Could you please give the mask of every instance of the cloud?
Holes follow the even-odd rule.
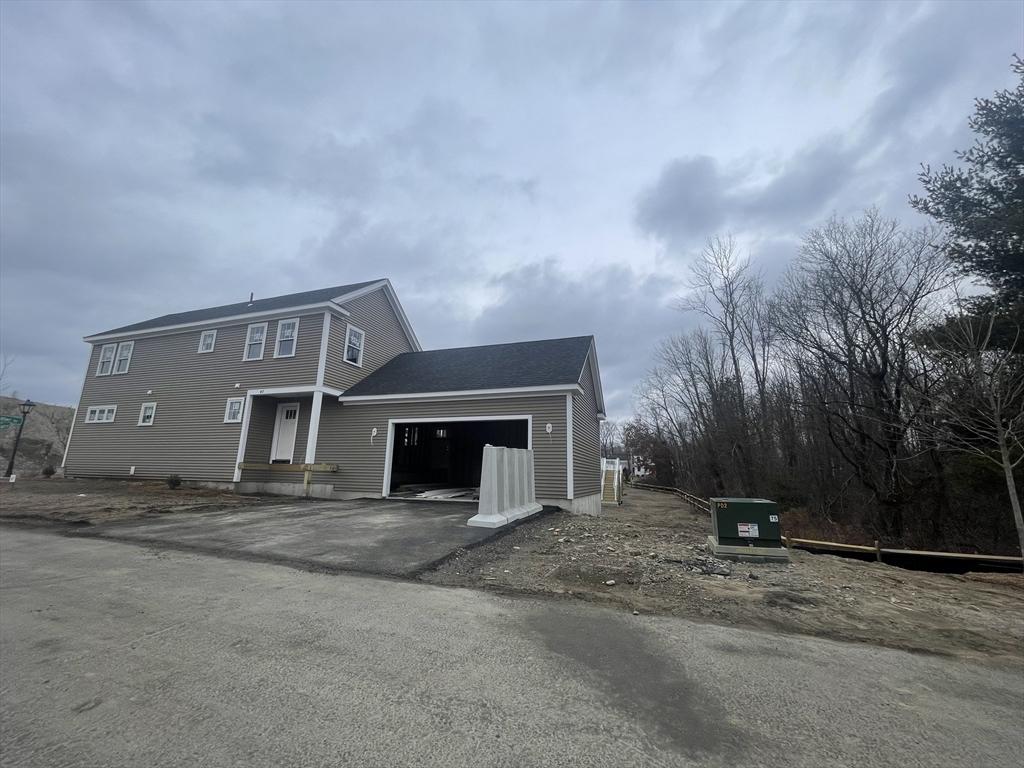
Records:
[[[731,230],[772,275],[779,272],[803,229],[829,214],[878,205],[888,213],[906,211],[918,163],[948,160],[963,143],[973,98],[1005,86],[1021,20],[1020,7],[997,3],[907,3],[790,5],[693,3],[401,4],[255,3],[0,3],[0,348],[15,359],[9,384],[36,399],[70,403],[77,398],[86,353],[80,336],[160,314],[388,274],[425,344],[434,347],[595,332],[612,412],[621,415],[659,337],[691,321],[668,309],[686,276],[685,259],[709,235]]]

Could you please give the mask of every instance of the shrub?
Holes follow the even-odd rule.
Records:
[[[176,474],[172,474],[167,477],[166,480],[168,487],[173,490],[178,488],[181,484],[182,480],[180,476]]]
[[[50,478],[57,472],[53,465],[47,464],[42,468],[41,473],[45,478]]]

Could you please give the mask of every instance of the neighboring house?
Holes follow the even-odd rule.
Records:
[[[534,450],[537,498],[544,503],[584,512],[599,513],[601,492],[599,422],[605,415],[595,344],[592,336],[423,352],[389,280],[379,280],[164,316],[84,338],[93,348],[63,466],[68,476],[163,478],[175,473],[185,480],[252,491],[341,498],[390,496],[418,488],[479,486],[481,448],[487,443]]]

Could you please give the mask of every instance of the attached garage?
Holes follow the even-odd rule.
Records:
[[[317,473],[314,482],[333,486],[336,497],[407,496],[433,489],[464,489],[472,499],[472,491],[479,487],[481,458],[484,444],[532,449],[537,498],[543,503],[576,511],[600,512],[600,455],[598,422],[604,415],[592,336],[575,338],[401,354],[334,399],[324,399],[316,445],[316,462],[338,467],[331,473]]]
[[[530,415],[512,415],[499,417],[477,416],[461,416],[421,421],[389,421],[388,449],[384,484],[389,496],[399,496],[472,500],[478,497],[483,449],[486,444],[527,449],[532,448]]]

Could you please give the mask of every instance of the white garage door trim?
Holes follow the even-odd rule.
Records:
[[[389,497],[390,493],[395,426],[401,424],[430,423],[483,421],[512,421],[525,420],[527,424],[527,449],[532,449],[532,415],[497,415],[495,416],[461,416],[435,417],[388,419],[388,426],[382,494],[384,498]]]

